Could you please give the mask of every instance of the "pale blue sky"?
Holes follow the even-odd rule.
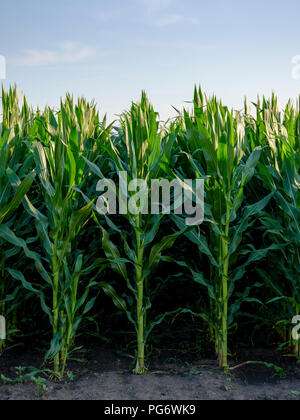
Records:
[[[296,98],[300,91],[300,81],[292,78],[292,57],[300,54],[300,0],[94,0],[53,0],[48,2],[39,0],[0,0],[1,21],[0,30],[0,54],[7,58],[7,78],[4,84],[17,83],[20,89],[25,92],[31,104],[56,106],[66,91],[96,99],[102,113],[108,112],[110,118],[129,106],[130,101],[138,98],[142,89],[147,91],[156,108],[164,119],[174,114],[170,105],[179,107],[192,98],[194,83],[200,83],[208,94],[214,93],[231,107],[242,108],[244,94],[255,101],[257,93],[269,95],[275,89],[282,104],[290,97]]]

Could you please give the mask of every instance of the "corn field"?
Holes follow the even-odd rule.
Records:
[[[100,116],[95,104],[80,98],[76,103],[71,95],[62,100],[59,109],[32,110],[23,95],[20,101],[16,87],[11,87],[7,93],[2,87],[2,115],[0,131],[0,315],[6,318],[7,338],[0,342],[0,355],[23,340],[22,321],[24,314],[43,329],[41,333],[47,339],[48,347],[40,361],[51,368],[54,377],[60,379],[64,377],[68,361],[78,347],[78,339],[87,333],[87,322],[94,323],[101,336],[101,323],[96,315],[104,299],[111,301],[116,313],[133,333],[134,374],[147,373],[147,358],[154,329],[171,321],[174,329],[180,317],[187,317],[189,323],[200,320],[204,336],[213,346],[219,366],[227,373],[230,368],[231,343],[241,321],[250,328],[271,329],[276,332],[279,345],[300,360],[300,343],[292,336],[292,319],[300,313],[300,99],[295,103],[291,101],[281,111],[276,97],[260,99],[250,107],[245,101],[244,110],[232,111],[215,97],[207,98],[199,87],[195,88],[192,108],[177,111],[176,117],[163,124],[143,91],[141,99],[111,123]],[[126,173],[127,181],[142,179],[150,186],[152,179],[205,180],[205,207],[203,224],[186,227],[186,215],[165,211],[160,214],[134,214],[102,215],[97,212],[97,182],[108,178],[119,184],[118,173]],[[172,303],[172,293],[180,293],[192,289],[196,299]],[[124,198],[119,191],[116,198],[120,207]],[[161,313],[164,300],[169,302]]]

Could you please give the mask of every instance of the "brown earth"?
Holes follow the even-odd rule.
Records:
[[[70,361],[65,381],[60,383],[49,381],[43,372],[34,372],[33,368],[38,368],[41,357],[40,351],[35,353],[28,350],[16,349],[8,351],[0,358],[0,374],[4,375],[0,381],[0,400],[162,400],[300,400],[300,366],[292,357],[283,357],[271,350],[257,350],[245,351],[235,360],[230,362],[232,367],[242,362],[250,360],[270,362],[274,365],[258,364],[248,364],[231,371],[231,375],[225,376],[216,366],[216,361],[212,359],[198,359],[194,356],[192,361],[185,357],[181,358],[163,350],[150,358],[148,375],[142,376],[135,376],[131,374],[130,359],[118,356],[113,349],[106,345],[98,347],[94,346],[82,356],[84,361]],[[29,377],[34,374],[36,383]],[[20,360],[22,360],[22,366],[27,368],[20,368]],[[6,383],[10,381],[15,381],[15,383]]]

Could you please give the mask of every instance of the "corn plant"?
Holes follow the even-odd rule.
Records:
[[[81,99],[75,108],[72,99],[69,95],[66,102],[61,104],[61,108],[57,118],[50,109],[46,109],[44,113],[36,118],[35,129],[28,138],[27,145],[34,159],[39,180],[38,186],[39,206],[35,207],[27,198],[24,206],[29,214],[35,219],[36,230],[38,234],[42,248],[42,252],[32,254],[27,246],[26,251],[27,256],[38,261],[37,268],[45,282],[37,286],[29,282],[19,273],[15,274],[16,278],[22,281],[24,287],[39,295],[44,310],[49,316],[53,331],[50,349],[46,356],[54,358],[54,374],[60,378],[64,375],[68,354],[73,344],[78,327],[83,317],[93,306],[96,296],[89,299],[90,290],[93,285],[94,276],[86,277],[94,268],[94,264],[86,267],[84,251],[78,248],[82,231],[91,216],[93,202],[87,205],[81,206],[82,197],[75,189],[84,183],[84,171],[85,163],[82,157],[85,150],[87,154],[97,141],[92,137],[98,132],[98,120],[94,111],[94,106],[90,106]],[[48,288],[52,291],[52,303],[48,303]],[[83,277],[86,280],[82,286]]]
[[[146,372],[145,359],[145,346],[148,337],[154,327],[161,322],[168,314],[161,315],[153,320],[149,320],[147,314],[151,307],[150,291],[152,274],[153,270],[163,258],[162,253],[173,245],[180,232],[168,235],[159,241],[159,229],[163,214],[150,214],[149,202],[147,194],[151,187],[151,180],[158,179],[167,175],[164,169],[171,159],[172,146],[177,136],[166,135],[160,130],[157,115],[149,103],[145,93],[143,93],[141,103],[137,104],[133,103],[130,111],[123,114],[121,118],[121,127],[116,128],[117,133],[113,138],[108,146],[108,150],[113,168],[113,173],[121,175],[119,192],[117,198],[121,212],[128,225],[122,230],[114,224],[112,218],[106,217],[107,224],[111,231],[119,234],[123,243],[125,258],[121,258],[121,253],[111,239],[108,231],[104,228],[103,223],[99,223],[102,233],[102,243],[103,249],[115,272],[125,279],[129,291],[133,294],[135,301],[133,308],[128,307],[126,300],[119,296],[111,283],[101,281],[101,286],[107,294],[112,297],[117,307],[123,309],[135,327],[137,340],[137,359],[134,374],[142,374]],[[92,171],[101,179],[103,175],[97,166],[92,162],[87,161]],[[127,189],[126,185],[130,185],[138,182],[139,192],[137,197],[133,190]],[[128,211],[128,206],[134,199],[134,212]],[[132,300],[128,298],[128,302]]]
[[[20,214],[16,214],[16,212],[31,187],[35,177],[33,170],[32,161],[26,152],[26,145],[22,142],[27,130],[29,111],[24,97],[23,99],[23,106],[20,111],[19,100],[16,88],[12,89],[7,93],[2,86],[2,109],[3,115],[0,127],[0,234],[0,301],[0,314],[7,317],[8,314],[13,313],[15,318],[17,306],[21,303],[17,296],[20,291],[17,286],[13,287],[8,267],[11,262],[11,258],[17,259],[20,249],[16,247],[11,248],[7,239],[7,232],[17,231],[24,229],[21,219]],[[17,173],[20,181],[17,186],[13,179]],[[12,299],[12,295],[15,301],[7,307],[7,301]],[[4,348],[3,340],[0,344],[0,354]],[[15,326],[11,325],[11,319],[9,327],[11,331]]]
[[[300,143],[300,125],[299,110],[295,110],[291,102],[288,103],[283,113],[280,112],[275,94],[269,102],[264,97],[261,109],[260,103],[256,104],[258,115],[257,120],[253,122],[253,117],[248,115],[248,133],[254,143],[261,142],[265,144],[263,160],[259,165],[260,175],[268,189],[274,193],[275,203],[271,211],[265,212],[261,219],[263,228],[267,233],[272,242],[281,246],[279,255],[274,253],[271,257],[274,264],[278,269],[279,279],[275,272],[272,277],[264,270],[260,268],[260,274],[275,295],[268,303],[282,303],[281,313],[286,315],[285,323],[280,316],[280,325],[288,326],[286,339],[292,342],[290,320],[300,313],[300,241],[300,192],[300,161],[299,157]],[[300,358],[300,350],[299,341],[294,344],[296,356]],[[282,281],[283,276],[286,281]]]
[[[239,114],[235,118],[230,111],[214,98],[207,100],[205,108],[204,97],[201,90],[196,89],[194,97],[194,113],[191,115],[185,110],[181,123],[181,132],[179,136],[179,145],[189,163],[188,171],[192,170],[196,178],[202,178],[206,180],[205,211],[205,222],[210,226],[207,233],[201,232],[197,229],[187,234],[188,238],[199,247],[199,252],[206,255],[210,261],[209,279],[205,278],[202,271],[192,270],[194,281],[207,288],[210,299],[210,304],[206,313],[202,313],[202,317],[209,323],[211,332],[214,337],[216,350],[219,358],[219,366],[228,371],[228,330],[233,321],[234,317],[242,302],[256,302],[255,298],[249,297],[251,286],[247,287],[241,296],[234,296],[235,283],[242,278],[249,264],[266,256],[269,249],[259,250],[248,247],[241,249],[241,245],[244,233],[251,227],[251,218],[262,210],[270,200],[271,195],[264,197],[261,201],[245,206],[244,197],[245,188],[255,174],[256,167],[261,157],[261,147],[255,148],[251,154],[247,153],[243,120]],[[183,222],[177,217],[175,219],[178,226],[182,227]],[[244,261],[244,256],[249,254],[248,258]]]

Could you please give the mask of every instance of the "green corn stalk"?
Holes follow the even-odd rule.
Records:
[[[7,93],[2,86],[2,120],[0,126],[0,237],[1,268],[0,273],[0,314],[7,317],[10,313],[15,320],[17,308],[20,304],[20,299],[16,297],[18,289],[12,285],[11,277],[7,271],[7,268],[10,263],[9,259],[13,257],[16,261],[19,250],[17,247],[10,248],[3,231],[13,226],[15,231],[24,230],[21,219],[20,213],[16,214],[21,203],[31,187],[35,177],[33,170],[32,160],[27,155],[26,150],[26,146],[23,141],[28,131],[30,113],[25,98],[23,98],[23,105],[20,110],[18,94],[16,87]],[[14,185],[11,178],[17,173],[21,180],[18,185]],[[8,296],[12,293],[15,295],[14,302],[7,307]],[[7,328],[12,331],[16,326],[12,324],[12,319],[7,320]],[[0,354],[4,351],[5,345],[4,341],[0,342]]]
[[[245,262],[238,254],[243,250],[239,249],[245,231],[249,228],[251,218],[265,207],[270,200],[271,194],[256,203],[245,207],[244,198],[244,191],[246,186],[255,174],[255,170],[261,155],[261,147],[255,148],[252,153],[248,155],[243,120],[238,113],[235,119],[230,111],[214,98],[207,100],[205,107],[204,97],[201,90],[195,89],[194,102],[194,111],[191,116],[186,110],[180,120],[181,130],[178,140],[180,148],[190,164],[184,168],[196,178],[202,178],[206,180],[205,213],[205,221],[210,225],[208,235],[202,235],[197,229],[192,233],[188,233],[187,237],[199,247],[199,252],[207,256],[211,264],[209,281],[200,272],[192,270],[193,277],[195,281],[208,289],[210,300],[210,307],[207,314],[201,315],[210,325],[210,330],[214,332],[215,347],[219,358],[219,366],[228,371],[228,330],[238,309],[243,301],[254,302],[254,298],[249,298],[250,286],[246,289],[243,297],[234,299],[234,283],[244,275],[245,269],[251,262],[266,256],[268,250],[244,249],[243,254],[251,254]],[[182,228],[182,221],[175,217],[177,225]],[[241,263],[236,266],[237,259]]]
[[[162,259],[162,253],[173,245],[180,232],[165,236],[161,241],[157,241],[161,221],[164,215],[158,215],[144,214],[143,209],[149,202],[141,192],[140,205],[135,215],[127,211],[123,215],[127,223],[127,228],[130,232],[129,236],[113,223],[112,218],[106,217],[109,228],[120,236],[123,243],[125,258],[121,258],[120,252],[111,240],[109,234],[102,224],[98,222],[102,232],[102,243],[103,249],[115,272],[125,279],[129,291],[133,293],[135,301],[135,307],[131,311],[124,299],[119,296],[113,286],[106,282],[101,282],[101,286],[106,293],[113,298],[115,305],[126,312],[128,319],[135,325],[137,341],[137,359],[134,374],[142,374],[146,372],[145,359],[145,346],[147,339],[153,328],[161,322],[169,314],[165,313],[152,320],[148,320],[148,311],[151,307],[151,298],[149,291],[152,272]],[[133,198],[134,192],[125,191],[124,185],[135,179],[143,180],[147,188],[151,188],[151,180],[166,176],[165,168],[167,168],[172,156],[172,148],[176,135],[166,135],[160,130],[157,115],[149,103],[145,93],[143,93],[141,103],[132,105],[130,111],[122,115],[120,128],[116,128],[117,134],[112,139],[107,149],[111,159],[114,175],[118,173],[126,174],[126,181],[123,177],[123,187],[120,183],[121,194],[117,197],[119,206],[127,207],[127,202]],[[87,160],[92,172],[100,178],[104,178],[96,163]],[[127,266],[134,267],[129,274]]]
[[[49,108],[36,118],[34,135],[29,136],[27,143],[30,153],[34,158],[39,181],[38,185],[39,189],[38,209],[28,199],[25,204],[26,211],[36,220],[36,228],[43,250],[42,254],[33,253],[26,247],[26,255],[30,258],[35,259],[36,266],[46,284],[41,284],[39,288],[34,287],[19,273],[13,273],[23,284],[23,286],[39,296],[41,300],[42,307],[49,317],[53,331],[53,336],[50,349],[45,358],[52,357],[54,362],[54,374],[59,378],[63,377],[67,361],[68,354],[74,342],[76,332],[84,315],[92,308],[96,297],[88,299],[95,276],[91,276],[81,285],[84,280],[95,268],[94,262],[90,267],[84,264],[88,259],[78,247],[83,230],[92,215],[92,202],[82,207],[81,203],[82,199],[81,195],[76,189],[85,183],[85,163],[83,159],[84,154],[88,156],[93,153],[97,139],[93,136],[99,136],[99,120],[94,108],[81,99],[75,107],[72,97],[68,96],[65,103],[62,103],[57,118]],[[48,303],[47,290],[50,286],[52,293],[52,303]]]
[[[263,142],[265,146],[262,157],[262,161],[259,165],[260,175],[267,189],[274,192],[275,204],[271,210],[262,216],[262,225],[274,244],[282,245],[280,255],[273,253],[272,261],[281,277],[277,278],[276,273],[271,277],[265,270],[261,269],[260,273],[267,285],[276,294],[268,303],[282,302],[282,312],[286,317],[284,324],[288,323],[290,340],[292,327],[290,320],[299,313],[300,301],[300,211],[300,160],[299,156],[300,150],[300,124],[299,109],[294,109],[292,102],[288,103],[283,113],[280,112],[275,94],[269,102],[264,97],[262,109],[259,102],[256,106],[260,117],[259,122],[253,121],[253,117],[248,115],[248,131],[253,143]],[[298,341],[294,346],[296,355],[300,358]],[[282,282],[283,277],[288,281]]]

